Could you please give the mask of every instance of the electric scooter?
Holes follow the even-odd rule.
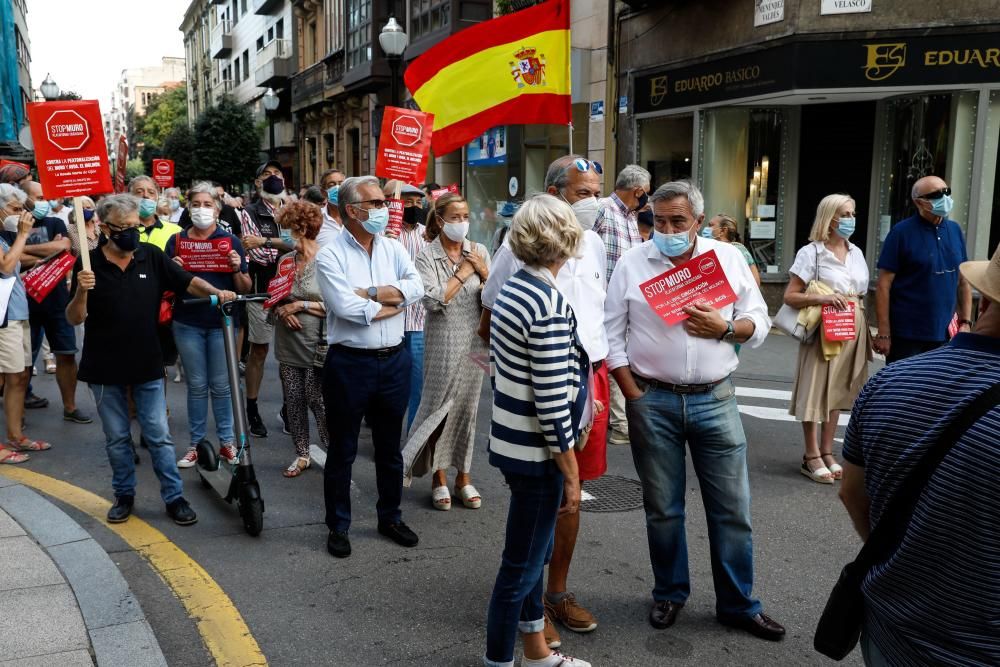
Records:
[[[241,387],[232,312],[239,302],[259,302],[267,300],[270,294],[258,294],[238,295],[234,300],[221,304],[216,296],[184,300],[185,304],[210,304],[219,308],[222,314],[225,353],[229,377],[234,424],[234,446],[237,450],[237,460],[233,465],[219,457],[215,447],[206,439],[197,444],[198,472],[204,487],[212,489],[228,503],[236,502],[246,532],[252,536],[258,536],[263,528],[264,505],[251,459],[248,421]]]

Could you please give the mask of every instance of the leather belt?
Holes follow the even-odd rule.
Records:
[[[712,383],[700,384],[674,384],[646,378],[636,374],[633,371],[633,377],[651,389],[661,389],[678,394],[692,394],[707,393],[728,379],[728,376]]]
[[[394,347],[372,349],[370,348],[356,348],[340,344],[333,344],[329,348],[342,352],[358,356],[374,357],[380,359],[385,359],[394,355],[402,350],[405,343],[403,341]]]

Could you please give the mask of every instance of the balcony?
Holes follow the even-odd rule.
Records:
[[[216,82],[212,91],[214,101],[217,100],[224,95],[231,94],[234,88],[232,79],[223,79]]]
[[[210,52],[213,59],[222,59],[230,56],[232,52],[232,24],[228,21],[221,21],[212,29],[211,40],[211,47]]]
[[[277,88],[283,86],[289,77],[294,74],[295,68],[291,40],[285,39],[277,39],[268,44],[258,55],[257,59],[258,65],[254,75],[256,86]]]
[[[274,13],[281,8],[283,4],[283,0],[253,0],[254,13],[260,15],[269,15]]]
[[[325,65],[321,60],[291,77],[291,106],[293,112],[320,102],[323,98],[325,73]]]

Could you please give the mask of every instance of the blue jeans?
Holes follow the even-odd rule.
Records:
[[[662,389],[648,389],[644,395],[626,403],[633,460],[643,487],[649,550],[655,582],[653,600],[684,603],[690,594],[690,585],[685,527],[686,454],[685,443],[690,445],[692,460],[706,510],[717,614],[725,616],[753,615],[761,611],[761,603],[752,597],[753,563],[749,484],[746,453],[746,440],[739,414],[732,381],[728,378],[709,392],[696,394],[678,394]]]
[[[410,353],[412,363],[410,375],[411,379],[410,384],[411,388],[408,406],[407,429],[411,426],[419,407],[421,398],[423,382],[424,331],[405,331],[404,336],[404,341]]]
[[[174,339],[182,360],[187,384],[187,406],[191,445],[195,445],[206,436],[209,394],[215,419],[217,436],[220,444],[232,443],[234,439],[234,420],[231,401],[231,392],[226,361],[222,328],[206,328],[191,326],[174,320],[173,325]]]
[[[542,601],[544,567],[551,557],[557,514],[562,498],[563,478],[561,474],[545,476],[530,476],[504,473],[511,492],[506,529],[506,539],[502,559],[489,606],[487,625],[487,646],[484,662],[487,667],[505,667],[513,664],[517,632],[530,633],[542,631],[544,626]]]
[[[176,465],[175,454],[168,427],[163,378],[132,386],[132,393],[142,433],[148,445],[154,471],[160,482],[162,499],[168,504],[182,496],[182,482]],[[112,483],[115,496],[134,496],[136,482],[126,385],[108,385],[90,384],[106,439],[106,450],[113,474]]]

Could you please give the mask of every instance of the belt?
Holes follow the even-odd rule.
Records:
[[[604,362],[604,360],[600,360],[602,361],[593,362],[591,363],[592,369],[595,373],[599,371]]]
[[[358,356],[374,357],[380,359],[384,359],[392,356],[402,350],[404,346],[403,341],[397,345],[392,347],[372,349],[370,348],[357,348],[339,344],[330,345],[330,349]]]
[[[651,389],[661,389],[678,394],[691,394],[706,393],[712,390],[717,386],[728,379],[728,376],[712,383],[700,384],[674,384],[646,378],[638,375],[633,372],[633,377],[649,387]]]

